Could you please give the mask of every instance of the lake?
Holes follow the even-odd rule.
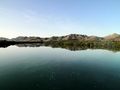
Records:
[[[73,51],[61,48],[55,48],[42,46],[38,47],[26,47],[10,46],[6,48],[0,48],[0,90],[120,90],[120,52],[116,52],[102,49],[90,49]]]

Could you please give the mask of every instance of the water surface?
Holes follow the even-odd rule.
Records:
[[[7,48],[0,48],[0,90],[91,90],[120,90],[120,52],[114,52],[106,50],[100,49],[91,49],[74,51],[66,50],[68,49],[55,48],[40,46],[42,47],[23,47],[11,46]]]

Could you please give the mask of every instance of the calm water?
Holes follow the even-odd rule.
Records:
[[[0,90],[91,90],[120,90],[120,52],[114,52],[106,50],[102,50],[98,49],[94,50],[90,50],[90,49],[86,50],[72,51],[64,49],[47,47],[41,46],[43,47],[23,47],[11,46],[7,48],[0,48]]]

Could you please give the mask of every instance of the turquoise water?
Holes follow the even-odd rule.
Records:
[[[98,49],[91,50],[91,49],[75,51],[71,51],[66,49],[57,48],[45,47],[44,46],[38,47],[23,47],[11,46],[7,48],[0,48],[0,90],[91,90],[120,90],[120,52],[114,52],[106,50]]]

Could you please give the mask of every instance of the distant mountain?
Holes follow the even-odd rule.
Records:
[[[0,37],[0,41],[7,40],[8,42],[9,39],[8,38]]]
[[[79,34],[71,34],[63,36],[55,36],[47,38],[36,37],[32,37],[20,36],[15,38],[9,39],[1,37],[0,40],[0,41],[4,40],[8,41],[21,42],[43,42],[58,41],[66,41],[70,40],[83,41],[120,41],[120,34],[117,34],[115,33],[104,37],[92,36],[83,35]]]
[[[84,40],[88,38],[88,36],[86,35],[74,34],[69,34],[71,35],[62,36],[62,40]]]
[[[85,41],[94,41],[103,40],[103,38],[101,37],[94,36],[90,36],[78,34],[69,34],[69,35],[58,37],[52,37],[48,39],[51,40],[61,41],[59,40],[63,41],[72,40]]]
[[[103,38],[106,40],[111,41],[120,41],[120,34],[118,34],[114,33],[114,34],[109,35]]]
[[[102,37],[93,36],[89,36],[87,40],[90,41],[101,41],[105,39]]]
[[[19,37],[11,39],[11,41],[22,42],[41,42],[43,40],[39,37],[27,37],[19,36]]]

